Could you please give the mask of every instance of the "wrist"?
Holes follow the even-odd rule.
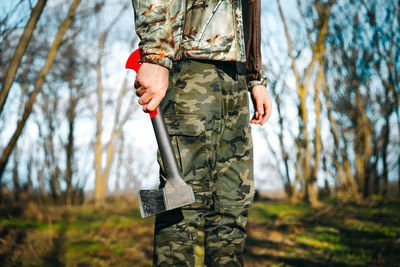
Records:
[[[141,61],[144,63],[149,63],[159,65],[164,67],[168,69],[172,69],[172,60],[166,55],[157,54],[145,53],[142,48],[141,51]]]
[[[263,72],[261,71],[259,71],[259,72],[247,75],[247,83],[249,90],[252,90],[253,87],[259,85],[263,85],[265,88],[267,85],[267,79]]]

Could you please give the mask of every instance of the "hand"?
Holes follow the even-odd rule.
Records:
[[[151,112],[155,110],[163,99],[168,88],[169,72],[168,68],[160,65],[149,63],[143,63],[140,68],[137,74],[135,84],[136,94],[139,98],[138,102],[142,107],[143,112]]]
[[[251,92],[252,100],[255,112],[253,117],[250,123],[263,125],[269,118],[271,114],[272,108],[272,101],[266,90],[266,87],[263,85],[257,85],[252,88]]]

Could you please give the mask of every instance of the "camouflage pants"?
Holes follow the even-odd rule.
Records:
[[[245,78],[225,63],[215,63],[192,61],[175,62],[171,72],[169,88],[161,104],[168,130],[171,137],[176,156],[186,182],[191,185],[195,193],[196,202],[189,206],[157,215],[155,225],[154,266],[194,266],[194,246],[200,222],[204,219],[205,245],[205,265],[210,266],[243,266],[242,255],[246,234],[247,210],[252,201],[254,193],[253,176],[253,163],[251,129],[249,123],[248,97]],[[160,169],[161,187],[165,179],[164,169],[159,159]]]

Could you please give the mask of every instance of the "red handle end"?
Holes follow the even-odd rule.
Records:
[[[158,109],[155,109],[154,111],[150,113],[150,119],[154,118],[157,114],[158,116]]]
[[[127,69],[131,69],[135,70],[136,74],[138,72],[141,66],[141,58],[140,49],[137,49],[130,55],[126,63],[125,68]],[[151,119],[158,115],[158,111],[156,108],[154,111],[150,113],[150,117]]]
[[[137,73],[139,70],[141,65],[140,60],[141,60],[140,49],[137,49],[130,55],[126,63],[125,68],[130,69],[132,69],[136,71]]]

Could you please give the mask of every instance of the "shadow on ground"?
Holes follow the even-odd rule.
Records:
[[[290,206],[281,202],[260,202],[255,204],[251,212],[248,227],[248,237],[246,242],[245,251],[246,266],[400,266],[400,207],[399,202],[378,203],[374,202],[358,203],[332,203],[319,209],[311,209],[304,205]]]

